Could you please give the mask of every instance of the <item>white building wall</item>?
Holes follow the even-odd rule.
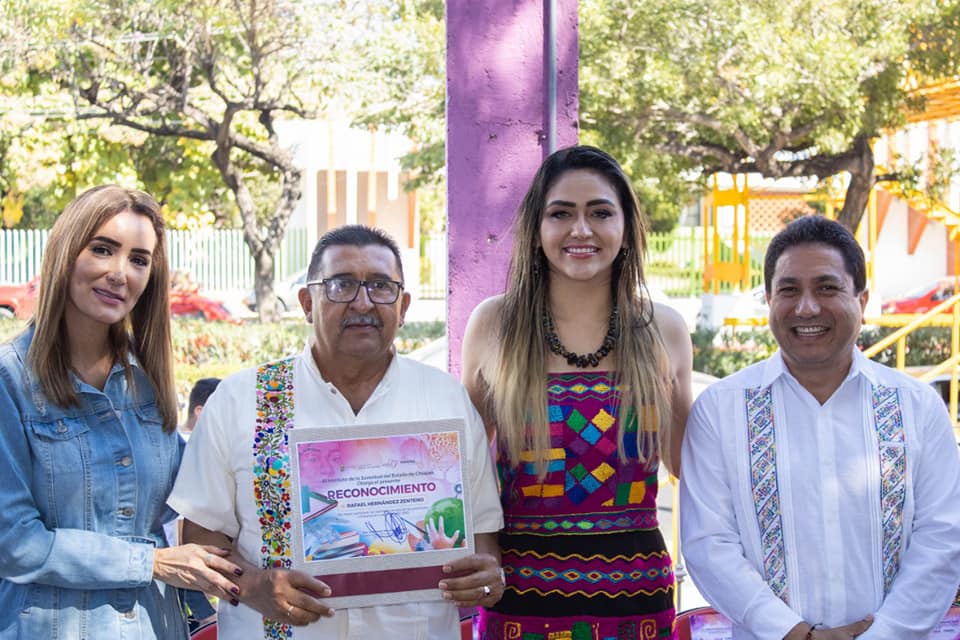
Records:
[[[386,195],[389,200],[403,199],[405,203],[407,196],[401,185],[399,158],[411,149],[411,141],[399,134],[375,132],[371,150],[371,132],[365,129],[351,127],[347,120],[320,121],[316,120],[285,120],[275,123],[281,144],[291,150],[296,164],[303,169],[302,196],[291,217],[287,228],[307,228],[307,249],[311,251],[319,237],[317,216],[318,206],[317,172],[333,169],[346,172],[346,204],[345,219],[349,224],[359,220],[357,181],[359,172],[366,173],[372,169],[389,174]],[[411,248],[396,232],[392,232],[400,248],[408,290],[417,295],[419,287],[419,241]],[[405,215],[403,221],[377,219],[378,226],[406,231],[407,223]],[[419,220],[415,220],[414,238],[419,238]]]
[[[946,275],[947,237],[944,226],[935,222],[928,222],[913,255],[908,254],[908,216],[906,203],[895,198],[890,206],[883,226],[878,236],[875,265],[876,287],[871,293],[871,299],[877,302],[900,295],[926,282],[930,282]]]

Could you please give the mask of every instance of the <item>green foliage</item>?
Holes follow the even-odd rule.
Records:
[[[173,339],[177,392],[186,398],[194,381],[203,377],[224,377],[239,370],[301,352],[313,327],[300,320],[286,320],[275,323],[258,323],[236,324],[177,318],[173,320]],[[409,353],[444,335],[447,327],[443,321],[428,322],[407,322],[398,332],[395,342],[398,353]],[[24,321],[0,318],[0,343],[8,341],[25,327]]]
[[[201,377],[223,377],[241,369],[281,358],[302,351],[313,327],[299,319],[290,319],[272,323],[250,323],[239,325],[198,320],[175,319],[173,323],[173,339],[178,393],[188,394],[193,381]],[[446,327],[444,322],[408,322],[399,330],[394,343],[399,353],[409,353],[444,335]]]
[[[400,329],[395,340],[395,344],[399,353],[410,353],[445,335],[446,331],[446,321],[419,321],[406,323]]]
[[[876,138],[884,129],[902,125],[910,81],[930,81],[956,73],[960,56],[957,45],[958,0],[869,0],[853,3],[843,0],[762,0],[746,3],[735,0],[581,0],[581,120],[585,138],[604,146],[628,167],[635,182],[659,197],[644,199],[653,218],[673,215],[671,209],[701,189],[700,176],[716,171],[757,171],[771,177],[810,175],[822,178],[855,167],[856,140]]]
[[[353,79],[359,88],[354,115],[356,124],[369,125],[401,132],[413,142],[413,149],[400,158],[401,167],[411,173],[404,187],[408,191],[417,189],[421,234],[441,232],[446,228],[445,121],[446,54],[445,31],[445,3],[439,0],[376,0],[368,3],[367,8],[375,17],[378,29],[370,31],[357,45],[356,54],[364,62],[360,76]],[[429,269],[429,265],[423,261],[420,270]]]
[[[242,224],[245,240],[256,264],[257,292],[267,299],[259,307],[263,316],[271,315],[272,262],[301,191],[302,176],[289,149],[279,146],[279,120],[314,116],[334,92],[349,86],[364,64],[353,52],[359,40],[371,37],[371,13],[360,0],[320,0],[290,3],[283,0],[205,0],[188,4],[174,0],[131,0],[125,3],[35,0],[8,0],[0,18],[0,110],[0,195],[43,190],[26,199],[36,207],[24,217],[29,225],[45,221],[80,190],[97,183],[114,182],[152,192],[163,205],[172,227],[196,227],[213,223]],[[47,172],[34,170],[38,157],[49,165]],[[27,141],[16,150],[10,141]]]
[[[682,207],[703,191],[704,177],[717,170],[755,170],[770,176],[801,175],[829,176],[850,168],[858,137],[873,138],[886,128],[900,125],[908,102],[908,74],[920,74],[924,81],[952,75],[960,66],[960,49],[956,45],[960,13],[958,0],[870,0],[854,3],[843,0],[764,0],[748,3],[731,0],[582,0],[579,4],[581,141],[608,149],[624,165],[655,231],[668,231],[675,225]],[[361,96],[359,121],[400,129],[417,142],[417,149],[404,158],[405,166],[419,168],[414,184],[443,179],[443,6],[439,1],[408,0],[396,3],[376,2],[384,31],[365,40],[359,54],[370,61],[368,91]]]
[[[927,327],[916,330],[907,336],[905,355],[905,366],[929,366],[939,364],[951,356],[951,329],[946,327]],[[867,348],[894,332],[897,329],[884,327],[867,327],[862,330],[858,339],[858,345],[862,348]],[[895,344],[875,355],[873,360],[889,366],[896,366],[896,348]]]
[[[764,360],[774,353],[778,347],[769,329],[763,328],[748,330],[724,330],[698,329],[691,336],[694,355],[693,370],[721,378],[731,374],[751,364]]]
[[[720,377],[724,377],[756,362],[766,359],[778,349],[777,344],[768,328],[760,328],[749,330],[723,328],[719,331],[715,330],[699,329],[691,335],[694,354],[693,370]],[[906,366],[930,366],[939,364],[951,356],[951,330],[943,326],[917,329],[907,337],[906,356]],[[858,336],[857,346],[864,350],[896,330],[884,327],[865,327]],[[872,358],[877,362],[889,366],[896,366],[896,348],[894,344]]]
[[[362,88],[359,94],[357,122],[381,126],[400,131],[413,141],[415,148],[401,159],[402,167],[414,171],[414,176],[407,188],[419,188],[429,183],[442,182],[445,162],[445,90],[446,84],[445,3],[438,0],[403,0],[399,1],[375,0],[366,5],[376,19],[377,28],[358,43],[357,55],[366,62],[357,86]]]

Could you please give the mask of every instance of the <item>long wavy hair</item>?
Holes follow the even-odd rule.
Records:
[[[71,279],[77,259],[99,229],[115,215],[128,210],[150,220],[157,239],[151,262],[150,274],[146,287],[128,317],[109,328],[109,345],[115,360],[123,365],[129,387],[136,393],[134,378],[128,359],[130,352],[134,355],[153,385],[165,432],[176,430],[177,406],[173,374],[169,299],[169,271],[165,246],[164,224],[158,203],[146,193],[113,185],[104,185],[89,189],[68,204],[51,229],[43,257],[37,309],[31,322],[35,330],[29,353],[30,365],[48,398],[60,406],[74,406],[79,402],[70,377],[69,348],[65,314]]]
[[[547,345],[543,320],[548,312],[549,266],[540,245],[539,236],[547,192],[565,171],[588,170],[601,174],[616,191],[625,218],[624,237],[625,248],[616,256],[612,270],[611,295],[617,309],[615,321],[618,338],[614,351],[617,365],[615,401],[618,405],[620,420],[618,450],[621,460],[626,460],[625,437],[636,438],[636,450],[641,462],[652,468],[658,457],[669,461],[670,434],[670,372],[665,347],[654,321],[653,304],[644,287],[643,260],[646,250],[646,225],[630,183],[617,162],[603,150],[588,146],[575,146],[552,153],[538,169],[515,217],[513,250],[508,279],[499,320],[499,355],[488,398],[497,422],[499,451],[515,466],[522,462],[534,462],[542,480],[546,473],[545,455],[550,446],[546,385]]]

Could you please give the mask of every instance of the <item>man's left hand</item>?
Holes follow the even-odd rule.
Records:
[[[438,584],[444,599],[451,601],[459,607],[492,606],[498,602],[503,594],[505,586],[501,577],[499,562],[494,555],[487,553],[478,553],[445,564],[443,570],[446,575],[464,574],[457,577],[445,578]]]

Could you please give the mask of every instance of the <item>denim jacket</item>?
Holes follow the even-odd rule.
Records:
[[[0,345],[0,593],[0,640],[181,639],[188,637],[175,589],[152,579],[154,548],[166,545],[161,525],[176,515],[164,505],[179,466],[183,446],[176,432],[164,433],[153,389],[142,369],[133,360],[135,394],[129,387],[120,363],[112,369],[102,392],[74,377],[80,405],[66,408],[50,403],[27,364],[27,352],[34,333],[32,327],[7,344]]]

